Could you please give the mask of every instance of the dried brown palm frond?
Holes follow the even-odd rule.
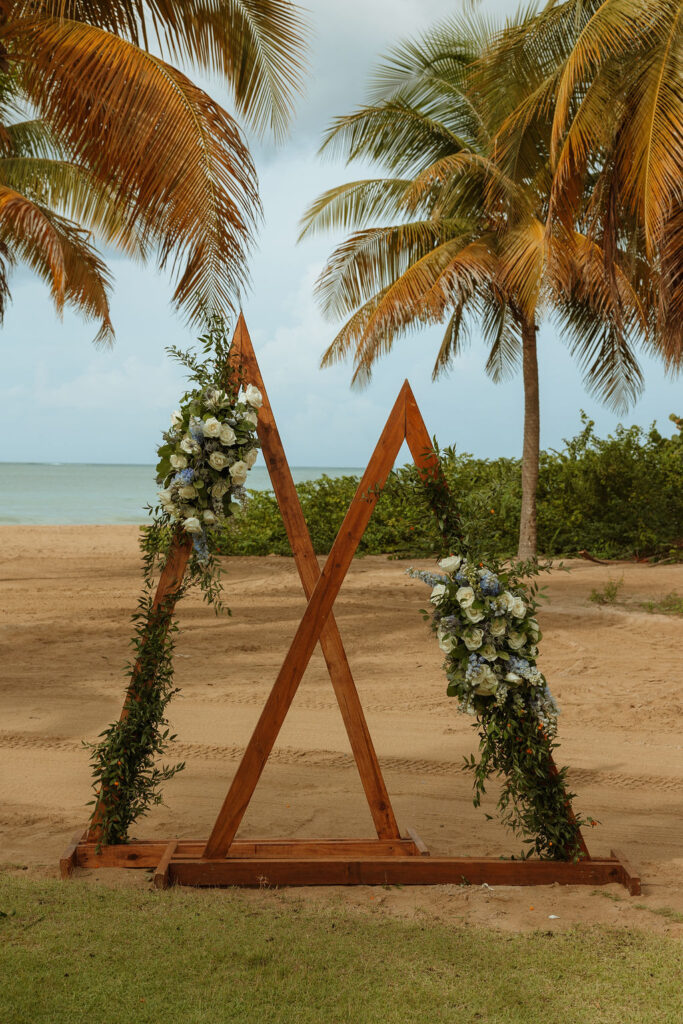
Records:
[[[219,74],[225,78],[233,93],[237,111],[259,130],[270,128],[278,137],[283,134],[290,119],[295,99],[302,89],[308,31],[304,10],[287,0],[17,0],[8,4],[15,19],[38,18],[83,22],[125,39],[144,50],[153,47],[163,57],[200,70]]]
[[[21,80],[25,95],[76,163],[109,188],[121,214],[122,226],[157,247],[161,266],[170,264],[178,274],[174,300],[196,322],[206,309],[229,310],[246,282],[245,258],[258,202],[255,172],[238,126],[229,116],[180,72],[121,38],[80,22],[41,20],[23,25],[16,38],[23,57]]]
[[[100,326],[95,338],[96,343],[108,343],[114,338],[109,312],[108,292],[111,284],[106,267],[84,232],[80,227],[4,185],[0,185],[0,247],[3,264],[2,279],[3,303],[1,313],[9,294],[6,269],[20,260],[35,271],[49,286],[59,312],[67,303],[88,319],[99,320]]]

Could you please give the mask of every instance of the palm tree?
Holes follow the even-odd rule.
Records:
[[[237,121],[164,58],[184,60],[198,70],[220,75],[230,87],[238,113],[259,130],[283,135],[302,74],[303,32],[298,10],[285,0],[146,0],[1,0],[0,5],[0,93],[4,100],[0,132],[0,292],[4,305],[9,298],[7,271],[16,260],[26,260],[48,281],[58,308],[66,301],[101,321],[99,340],[111,338],[106,267],[92,246],[90,235],[140,259],[154,255],[161,267],[170,269],[175,279],[174,303],[194,323],[210,312],[229,312],[247,280],[245,260],[259,210],[256,174]],[[32,118],[11,125],[16,110],[29,109]]]
[[[518,556],[525,559],[536,554],[536,496],[539,454],[539,392],[536,337],[541,319],[550,312],[563,328],[568,345],[583,367],[586,385],[614,407],[626,404],[639,390],[641,379],[630,341],[647,326],[637,291],[619,267],[615,270],[616,292],[611,288],[601,249],[577,227],[553,222],[547,227],[551,184],[548,129],[529,130],[512,158],[500,159],[495,143],[503,104],[509,114],[533,85],[533,80],[515,82],[513,89],[482,88],[476,74],[493,30],[484,19],[454,20],[393,51],[377,74],[373,103],[334,121],[322,148],[337,148],[350,160],[362,155],[377,160],[394,176],[353,182],[325,192],[305,213],[303,233],[333,227],[357,229],[332,254],[318,281],[318,294],[327,315],[349,317],[323,357],[323,366],[354,352],[354,383],[367,381],[376,360],[390,349],[397,336],[420,325],[448,321],[434,367],[434,378],[449,368],[474,321],[479,323],[490,348],[486,370],[496,380],[502,380],[522,364],[525,403],[521,510]]]
[[[500,36],[489,55],[490,81],[504,69],[516,76],[531,64],[543,70],[535,89],[503,125],[499,137],[501,146],[513,146],[528,126],[552,113],[551,158],[554,175],[550,209],[567,222],[575,215],[587,181],[593,181],[587,216],[592,236],[598,239],[609,259],[617,247],[643,252],[658,273],[658,290],[653,306],[655,341],[669,368],[676,369],[683,359],[683,63],[683,7],[679,0],[554,0],[522,26],[510,26]]]

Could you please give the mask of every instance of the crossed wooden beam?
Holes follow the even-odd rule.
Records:
[[[88,831],[74,840],[60,861],[62,876],[67,878],[76,866],[156,867],[155,884],[161,888],[173,882],[197,885],[261,885],[265,879],[271,884],[427,884],[468,881],[474,884],[541,884],[550,882],[596,884],[619,881],[633,893],[640,892],[640,878],[621,855],[592,860],[581,836],[584,859],[575,863],[556,861],[506,861],[495,858],[431,857],[418,835],[410,828],[401,836],[332,609],[353,557],[404,439],[424,482],[441,476],[438,459],[408,381],[402,387],[321,572],[243,315],[239,316],[229,356],[264,396],[256,429],[308,605],[233,779],[208,840],[137,841],[99,848],[101,812],[108,793],[101,791]],[[318,641],[321,646],[378,837],[370,840],[240,840],[235,837]],[[153,603],[171,611],[191,553],[191,540],[181,530],[175,534]],[[125,718],[132,696],[128,690],[121,714]]]

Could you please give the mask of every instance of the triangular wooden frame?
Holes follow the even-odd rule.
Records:
[[[638,876],[622,857],[613,852],[610,859],[591,859],[581,837],[584,859],[576,863],[552,861],[508,861],[491,858],[432,857],[413,829],[401,837],[332,609],[346,573],[404,439],[424,480],[440,472],[430,438],[408,381],[401,389],[322,571],[319,567],[244,318],[240,314],[230,354],[264,396],[259,414],[258,435],[308,604],[206,843],[199,841],[137,841],[98,849],[98,812],[83,837],[76,837],[60,862],[62,877],[68,877],[76,865],[155,867],[155,884],[232,885],[292,884],[430,884],[468,881],[475,884],[539,884],[551,882],[597,884],[619,881],[633,893],[641,891]],[[378,837],[366,840],[238,840],[236,834],[313,652],[320,643]],[[160,578],[154,603],[172,600],[185,572],[191,549],[188,537],[177,534]],[[127,714],[128,695],[121,714]]]

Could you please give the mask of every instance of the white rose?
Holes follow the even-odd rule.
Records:
[[[178,470],[181,470],[187,467],[187,460],[185,456],[176,454],[172,454],[170,458],[170,463],[172,467]]]
[[[489,628],[490,634],[494,637],[500,637],[504,635],[506,631],[506,623],[504,619],[499,617],[494,619],[490,622]]]
[[[183,526],[186,532],[191,533],[202,533],[202,526],[198,518],[193,516],[186,518],[183,522]]]
[[[204,522],[211,525],[216,523],[217,519],[213,511],[207,509],[203,513],[202,517]]]
[[[522,676],[515,672],[508,672],[505,677],[505,681],[511,684],[516,685],[520,684],[523,680]]]
[[[445,653],[451,653],[458,645],[458,638],[444,630],[441,626],[437,631],[437,636],[440,649]]]
[[[181,412],[179,410],[175,410],[171,415],[171,424],[172,428],[177,428],[182,425],[183,419]]]
[[[497,652],[495,647],[492,643],[487,643],[482,646],[479,652],[480,655],[489,661],[495,661],[497,658]]]
[[[252,468],[257,459],[258,453],[258,449],[252,448],[247,451],[244,456],[243,460],[248,468]]]
[[[473,588],[468,586],[464,586],[459,588],[456,594],[456,598],[462,608],[467,609],[475,602],[475,596]]]
[[[221,443],[227,446],[233,445],[236,440],[236,434],[232,427],[228,424],[224,424],[220,426],[219,438]]]
[[[463,640],[468,650],[472,651],[481,647],[483,640],[483,630],[476,628],[469,628],[463,635]]]
[[[526,639],[524,633],[510,632],[507,638],[507,645],[513,650],[517,650],[524,646]]]
[[[185,435],[185,436],[180,443],[180,446],[182,450],[189,454],[193,454],[199,451],[200,447],[189,435]]]
[[[211,453],[208,460],[211,467],[217,471],[221,471],[227,466],[228,462],[226,455],[219,451]]]
[[[219,437],[222,424],[214,417],[208,417],[203,424],[203,432],[206,437],[214,438]]]
[[[229,470],[230,475],[233,481],[237,486],[241,486],[246,481],[249,468],[244,461],[238,461],[231,466]]]
[[[262,395],[259,389],[255,386],[250,384],[245,388],[245,396],[246,402],[254,408],[259,409],[263,403]]]
[[[526,604],[521,597],[518,596],[514,598],[512,606],[510,610],[513,616],[520,619],[524,618],[527,609]]]
[[[228,483],[222,480],[221,480],[212,486],[211,491],[212,495],[217,498],[221,499],[230,489],[230,487]]]
[[[485,616],[484,612],[480,610],[476,610],[467,606],[464,610],[464,613],[468,621],[474,623],[480,622]]]
[[[458,569],[462,561],[462,557],[455,555],[451,555],[439,561],[438,564],[440,568],[447,572],[453,572]]]
[[[248,411],[242,415],[242,421],[246,422],[255,427],[258,422],[258,416],[256,411],[252,409]]]
[[[481,666],[477,674],[476,680],[476,684],[474,688],[476,693],[487,696],[495,693],[498,687],[498,678],[495,672],[488,666]]]
[[[435,585],[431,592],[430,599],[431,603],[435,604],[439,604],[443,599],[446,594],[447,590],[446,586],[442,583]]]
[[[172,502],[172,494],[171,489],[167,488],[159,491],[158,496],[161,504],[166,506]]]
[[[179,488],[179,495],[184,499],[188,500],[193,498],[197,496],[197,491],[193,484],[189,484],[191,485],[186,485]]]
[[[528,619],[529,633],[534,643],[537,643],[541,636],[539,624],[535,618]]]
[[[503,612],[511,612],[514,604],[515,598],[509,591],[504,591],[497,600],[498,606]]]

